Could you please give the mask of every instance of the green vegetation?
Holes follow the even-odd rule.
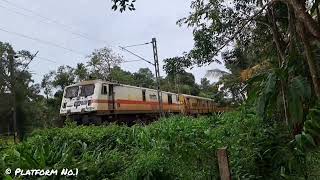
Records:
[[[252,113],[240,111],[225,114],[221,116],[215,116],[195,118],[178,116],[164,119],[144,127],[138,125],[131,127],[113,125],[97,127],[93,126],[76,126],[70,123],[66,128],[36,131],[26,140],[18,145],[12,146],[0,152],[3,162],[0,166],[0,171],[4,173],[4,169],[9,167],[14,169],[18,167],[28,169],[47,168],[45,169],[79,168],[79,178],[84,179],[88,178],[93,179],[183,179],[217,179],[219,175],[216,156],[216,150],[221,147],[228,146],[233,177],[239,179],[277,179],[281,176],[288,176],[292,175],[302,177],[306,175],[312,177],[310,173],[320,171],[318,164],[320,160],[320,152],[311,154],[304,162],[292,153],[292,149],[286,144],[290,138],[289,134],[282,124],[267,126]],[[299,169],[308,163],[307,169]],[[300,163],[290,164],[295,161]]]
[[[229,147],[232,175],[236,179],[319,179],[320,166],[320,69],[319,52],[320,32],[320,1],[282,0],[278,1],[244,0],[193,0],[191,4],[190,15],[178,21],[179,26],[186,25],[194,29],[194,48],[180,57],[169,57],[164,60],[164,69],[168,75],[160,79],[163,90],[202,96],[211,98],[224,105],[228,97],[229,105],[239,106],[239,110],[219,116],[212,116],[193,119],[189,117],[172,117],[144,127],[139,126],[127,127],[112,125],[101,127],[82,127],[70,126],[60,129],[51,128],[59,121],[58,112],[64,87],[78,81],[100,78],[127,84],[154,88],[155,80],[151,70],[144,68],[135,73],[127,72],[120,68],[122,58],[107,48],[95,50],[89,57],[87,63],[79,63],[76,67],[62,66],[44,76],[41,85],[33,84],[31,72],[24,68],[31,56],[27,51],[16,52],[9,44],[0,43],[1,62],[0,67],[0,113],[1,133],[13,127],[8,121],[12,116],[10,109],[13,105],[11,95],[15,92],[19,136],[27,138],[18,145],[0,144],[0,171],[7,167],[36,168],[80,168],[80,178],[105,179],[218,179],[218,173],[215,154],[217,148],[225,146]],[[210,70],[200,84],[196,84],[194,76],[186,71],[190,67],[207,65],[213,62],[223,63],[229,72],[217,69]],[[135,0],[113,0],[113,10],[135,10]],[[219,77],[219,82],[210,85],[209,77]],[[29,136],[24,135],[38,128],[43,128]],[[12,64],[15,55],[21,58]],[[44,97],[39,91],[44,91]]]

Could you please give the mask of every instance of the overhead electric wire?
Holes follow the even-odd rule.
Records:
[[[28,17],[32,18],[34,16],[27,14],[17,11],[10,9],[9,8],[2,5],[0,5],[0,7],[10,12],[20,15],[24,17]],[[49,23],[49,22],[41,20],[36,20],[43,23]]]
[[[43,57],[38,55],[34,57],[34,59],[38,59],[53,63],[58,64],[58,62],[49,58],[45,57]],[[142,60],[129,60],[125,61],[122,61],[121,64],[124,63],[128,63],[135,62],[144,61]],[[13,55],[19,55],[19,53],[14,53],[16,54],[10,54]]]
[[[45,57],[37,56],[39,55],[35,56],[34,58],[43,60],[54,63],[58,63],[57,62],[51,59]],[[20,57],[24,57],[22,56],[18,56],[22,54],[16,53],[12,54],[10,53],[6,53],[6,54],[15,56]]]
[[[131,60],[127,61],[120,62],[123,63],[128,63],[133,62],[144,61],[142,60]]]
[[[43,57],[39,56],[34,57],[40,59],[41,59],[45,61],[51,62],[52,63],[56,63],[57,65],[57,62],[48,58]]]
[[[75,32],[74,30],[75,28],[69,25],[64,24],[59,22],[59,21],[49,18],[38,13],[34,11],[23,7],[7,0],[0,0],[15,7],[16,8],[21,9],[32,14],[32,15],[27,14],[17,11],[11,9],[5,6],[1,5],[0,6],[2,8],[19,15],[30,18],[37,17],[41,18],[43,20],[37,19],[33,19],[35,20],[42,23],[50,24],[55,24],[59,26],[70,33],[79,37],[92,41],[96,41],[101,43],[105,43],[111,47],[116,47],[108,44],[108,42],[104,40],[96,39],[90,37],[89,38],[87,34]],[[48,41],[33,37],[23,34],[6,30],[6,29],[0,27],[0,31],[1,31],[21,37],[25,38],[45,44],[69,51],[78,54],[86,56],[85,53],[80,52],[76,50],[62,46],[58,44]],[[152,42],[148,42],[146,43],[138,44],[121,47],[119,46],[120,48],[141,59],[141,60],[124,61],[121,63],[128,63],[133,62],[144,61],[152,65],[154,65],[153,63],[138,55],[124,48],[126,48],[140,46],[146,45],[151,43]],[[36,58],[44,60],[49,62],[56,63],[58,63],[57,62],[48,58],[38,56],[34,58]]]
[[[31,17],[35,16],[39,17],[48,21],[39,20],[35,20],[37,21],[48,24],[53,23],[60,26],[61,27],[65,30],[77,36],[79,36],[88,40],[95,41],[103,42],[108,44],[108,42],[104,40],[94,39],[91,38],[86,35],[79,33],[73,31],[68,28],[74,29],[74,27],[64,24],[61,23],[57,21],[42,15],[32,10],[28,9],[16,4],[6,0],[0,0],[15,7],[21,9],[30,13],[34,15],[30,15],[16,11],[2,5],[0,5],[0,7],[16,14],[20,15],[24,17],[28,17],[33,18]],[[32,37],[22,34],[14,32],[10,32],[0,27],[0,30],[26,38],[36,41],[40,41],[42,43],[50,44],[50,45],[67,50],[72,52],[76,52],[78,54],[85,55],[73,49],[72,49],[64,47],[60,45],[47,41]],[[152,42],[148,42],[146,43],[138,44],[126,46],[124,47],[120,47],[121,49],[124,48],[140,46],[146,45],[151,43]],[[154,64],[144,58],[131,52],[129,53],[133,54],[148,63],[153,65]],[[57,63],[47,58],[43,58],[38,57],[39,59],[48,60],[46,61]],[[125,61],[122,63],[137,62],[135,61]],[[109,45],[109,46],[114,47],[116,46]],[[136,60],[139,61],[141,60]]]
[[[154,64],[141,56],[136,54],[129,50],[123,47],[119,46],[121,49],[135,56],[148,63],[152,65],[154,65]]]
[[[153,43],[151,42],[146,42],[148,43],[137,44],[135,45],[123,46],[123,48],[135,47],[140,46],[142,46]]]
[[[79,37],[83,38],[87,40],[94,41],[102,43],[109,45],[107,46],[116,47],[111,45],[107,41],[94,38],[90,37],[87,34],[83,33],[75,32],[74,30],[75,28],[69,25],[64,24],[59,22],[59,21],[49,18],[38,13],[32,10],[28,9],[16,4],[6,0],[0,0],[15,7],[21,9],[30,13],[34,15],[33,16],[35,16],[39,17],[48,21],[49,22],[39,20],[37,21],[44,23],[48,23],[55,24],[59,26],[70,33]],[[7,7],[0,5],[0,7],[1,7],[17,14],[21,15],[25,17],[27,16],[32,17],[32,16],[24,14],[25,13],[18,12]]]
[[[76,50],[62,46],[58,44],[53,43],[49,41],[44,40],[36,38],[23,34],[11,31],[9,31],[0,27],[0,31],[1,31],[11,34],[21,37],[35,41],[40,42],[40,43],[45,44],[58,48],[66,50],[74,53],[79,54],[83,56],[87,56],[85,54],[87,53],[80,52]]]
[[[5,30],[0,27],[0,31],[2,31],[19,36],[24,37],[22,38],[27,38],[35,41],[39,41],[39,42],[51,45],[54,45],[56,47],[62,48],[69,51],[74,52],[74,50],[67,48],[64,47],[56,44],[39,39],[27,36],[27,35],[22,34]],[[127,51],[136,56],[140,58],[140,60],[132,60],[120,62],[122,63],[120,64],[124,63],[128,63],[135,62],[144,61],[148,63],[154,65],[151,62],[140,56],[130,51],[126,50]],[[35,56],[34,58],[40,59],[43,60],[54,63],[58,63],[58,62],[48,58],[40,56]],[[80,53],[78,53],[82,55],[84,54]],[[12,54],[15,55],[17,54]]]

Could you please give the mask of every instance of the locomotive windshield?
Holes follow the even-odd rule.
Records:
[[[92,83],[91,85],[87,85],[81,86],[81,89],[80,96],[84,96],[85,97],[90,96],[94,94],[94,89],[95,87]]]
[[[66,89],[65,98],[73,98],[78,96],[79,88],[79,86],[71,86],[73,87],[69,87]]]

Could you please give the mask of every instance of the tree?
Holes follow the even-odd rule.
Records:
[[[232,74],[228,74],[221,77],[220,81],[217,84],[221,87],[220,89],[226,97],[231,97],[232,101],[231,103],[238,105],[245,101],[246,100],[246,96],[244,91],[244,87],[245,87],[241,81],[239,76],[236,76]]]
[[[141,68],[137,71],[139,72],[134,73],[133,76],[136,85],[139,85],[143,87],[150,88],[155,88],[155,78],[152,72],[149,68]]]
[[[133,76],[131,72],[125,71],[120,68],[120,67],[117,66],[115,67],[111,70],[110,78],[111,76],[112,81],[119,82],[119,83],[131,85],[135,85],[135,81]]]
[[[175,87],[174,91],[179,93],[183,93],[195,95],[198,95],[200,91],[199,87],[195,82],[195,78],[192,73],[188,73],[184,70],[191,66],[191,62],[183,57],[174,57],[172,58],[168,58],[164,60],[164,64],[165,63],[163,67],[167,75],[164,82],[161,83],[166,90],[173,91],[172,87]]]
[[[91,55],[87,56],[90,58],[89,63],[88,61],[89,71],[91,78],[96,79],[110,80],[110,76],[111,70],[114,67],[119,66],[123,59],[120,55],[116,54],[111,50],[113,49],[108,48],[104,47],[106,48],[96,49]]]
[[[79,75],[77,71],[77,74],[75,69],[69,66],[60,66],[56,71],[52,71],[44,76],[41,83],[41,88],[43,89],[46,96],[46,100],[38,103],[39,104],[35,104],[35,106],[40,106],[44,104],[45,108],[42,109],[44,118],[48,120],[50,122],[48,123],[44,123],[48,126],[53,124],[57,124],[61,123],[59,117],[59,111],[65,87],[75,83],[77,78],[78,79],[79,79]],[[78,70],[79,68],[79,63],[78,65]],[[55,92],[52,91],[55,90]]]
[[[66,88],[65,87],[74,83],[75,83],[75,79],[76,79],[75,75],[74,70],[72,67],[68,66],[61,66],[59,67],[58,67],[57,71],[50,72],[50,74],[54,76],[53,81],[52,83],[55,88],[57,88],[62,91]]]
[[[36,113],[37,110],[32,108],[35,103],[39,102],[43,98],[40,94],[40,85],[34,83],[31,75],[29,71],[27,66],[31,59],[31,54],[25,50],[16,52],[10,44],[0,42],[0,100],[1,104],[0,108],[0,112],[2,115],[0,118],[0,134],[7,132],[13,132],[13,108],[16,112],[17,131],[19,136],[23,136],[27,133],[31,132],[35,127],[33,122],[41,120],[42,122],[46,120],[41,118],[40,113]]]
[[[214,85],[218,87],[218,91],[215,96],[217,97],[222,104],[226,104],[226,103],[223,99],[232,97],[231,98],[231,103],[234,105],[239,105],[245,101],[246,99],[245,85],[241,80],[241,76],[240,76],[238,71],[231,73],[218,69],[214,69],[212,70],[208,70],[206,74],[206,78],[207,77],[219,78],[219,81]],[[235,70],[230,68],[230,69],[234,71]]]
[[[41,87],[44,91],[45,96],[46,94],[46,99],[50,99],[48,98],[52,96],[53,86],[52,79],[51,79],[53,75],[53,72],[52,72],[48,74],[45,74],[41,82]]]
[[[194,95],[199,95],[200,91],[200,88],[198,84],[196,84],[194,75],[183,70],[182,72],[176,75],[177,82],[173,79],[175,78],[170,75],[166,76],[165,78],[161,79],[161,82],[162,90],[172,92],[187,94]]]
[[[227,97],[231,97],[233,104],[239,104],[243,103],[246,99],[246,95],[247,93],[245,87],[245,83],[241,79],[241,73],[252,64],[259,62],[259,60],[254,60],[257,58],[251,58],[251,50],[247,50],[246,48],[242,48],[240,44],[237,44],[234,49],[222,53],[222,59],[225,65],[229,72],[218,69],[207,70],[206,77],[214,78],[218,78],[219,82],[217,83],[220,87],[221,94],[223,94]]]
[[[195,45],[194,49],[187,56],[193,63],[201,65],[217,61],[216,55],[227,46],[236,42],[241,44],[241,47],[249,48],[247,47],[254,44],[257,46],[251,46],[255,49],[265,50],[264,43],[270,41],[276,48],[280,64],[285,64],[288,58],[286,57],[297,47],[302,48],[305,55],[305,59],[308,64],[309,72],[312,79],[315,94],[320,98],[320,74],[317,68],[317,64],[314,58],[314,54],[312,50],[312,42],[319,42],[320,31],[318,22],[312,18],[312,12],[319,12],[318,5],[318,1],[312,2],[293,0],[268,1],[265,3],[262,1],[233,1],[224,4],[222,0],[212,1],[197,0],[192,2],[191,6],[194,10],[189,17],[179,20],[180,25],[186,23],[188,26],[195,27],[194,33]],[[311,12],[307,11],[308,3],[312,7]],[[315,16],[320,19],[319,13]]]
[[[75,72],[74,72],[76,76],[76,81],[82,81],[87,80],[89,79],[89,75],[87,67],[86,68],[85,64],[81,63],[78,63],[76,69],[75,67]]]
[[[162,60],[164,61],[164,65],[163,67],[168,76],[174,76],[180,73],[183,73],[185,69],[191,66],[192,65],[191,62],[183,57],[172,57],[174,58],[169,58]]]
[[[202,91],[208,91],[210,87],[210,82],[207,78],[203,78],[201,79],[201,83],[200,87]]]

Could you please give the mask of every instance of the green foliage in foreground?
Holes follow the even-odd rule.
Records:
[[[139,126],[127,127],[115,125],[110,125],[106,127],[82,127],[70,126],[60,129],[52,129],[35,132],[31,137],[16,146],[12,146],[0,152],[0,172],[4,172],[4,168],[45,169],[79,168],[78,179],[188,179],[218,179],[218,171],[216,155],[216,149],[225,146],[229,147],[231,165],[234,178],[245,179],[270,178],[279,177],[287,158],[293,157],[282,147],[279,155],[275,156],[275,149],[287,140],[286,136],[277,137],[276,133],[279,128],[271,127],[265,127],[263,122],[253,115],[235,112],[225,114],[219,117],[201,117],[196,119],[188,117],[171,117],[144,127]],[[319,162],[313,158],[312,162]]]

